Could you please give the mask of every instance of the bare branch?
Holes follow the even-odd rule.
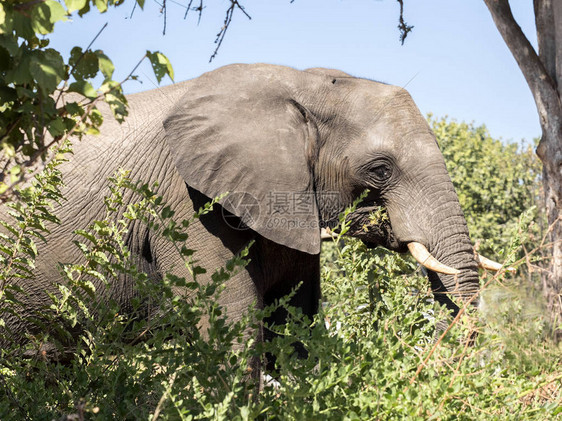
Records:
[[[190,10],[193,10],[198,12],[198,26],[200,24],[203,8],[204,10],[203,0],[200,0],[199,5],[198,7],[193,7],[192,9],[192,5],[194,0],[190,0],[186,9],[185,16],[184,14],[184,19],[186,19]]]
[[[134,3],[134,5],[131,12],[129,19],[132,19],[134,13],[136,9],[138,3],[137,2],[136,0]]]
[[[229,8],[227,9],[225,19],[223,25],[221,29],[217,35],[215,42],[217,45],[214,52],[210,58],[209,62],[211,62],[216,56],[220,47],[221,46],[227,31],[232,21],[233,15],[236,9],[242,11],[247,18],[251,20],[251,16],[246,12],[243,6],[239,4],[238,0],[230,0],[231,3]]]
[[[400,39],[401,45],[404,45],[405,40],[407,36],[412,30],[415,27],[411,25],[407,25],[404,19],[403,14],[403,0],[397,0],[400,5],[399,23],[398,28],[400,32]]]
[[[164,16],[163,33],[164,36],[166,33],[167,17],[167,13],[166,0],[163,0],[163,4],[162,8]]]

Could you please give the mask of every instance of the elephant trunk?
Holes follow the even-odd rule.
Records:
[[[433,265],[420,262],[429,268],[428,275],[435,298],[439,302],[445,305],[454,312],[458,312],[458,305],[452,300],[453,296],[463,302],[470,300],[479,290],[478,264],[470,238],[467,225],[456,194],[443,162],[432,165],[431,174],[419,170],[420,178],[411,180],[407,183],[408,193],[403,192],[399,195],[410,200],[403,200],[400,207],[390,205],[388,209],[393,229],[400,243],[407,244],[411,252],[417,247],[416,243],[426,248],[425,263],[433,259]],[[429,183],[424,186],[420,179]],[[418,194],[410,194],[413,189]],[[476,298],[470,302],[477,304]]]
[[[474,251],[468,233],[464,217],[459,216],[453,221],[449,220],[446,227],[437,227],[440,234],[438,239],[430,248],[431,252],[438,261],[459,271],[459,274],[445,274],[429,270],[428,275],[435,298],[439,302],[444,304],[456,314],[458,307],[452,300],[453,296],[463,302],[471,300],[478,292],[479,288],[478,265],[475,259]],[[478,302],[477,297],[471,301],[475,306]]]

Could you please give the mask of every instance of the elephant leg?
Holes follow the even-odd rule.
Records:
[[[255,232],[237,225],[234,216],[225,211],[220,205],[215,205],[212,211],[193,221],[187,230],[188,236],[186,246],[195,251],[194,258],[197,264],[208,272],[198,275],[197,280],[201,285],[211,282],[211,276],[215,271],[225,267],[226,262],[233,258],[246,248],[256,236]],[[228,322],[235,323],[241,320],[252,306],[262,309],[263,299],[258,285],[259,279],[251,276],[248,269],[254,262],[250,262],[246,268],[235,268],[232,276],[224,282],[220,292],[217,296],[218,304],[222,307]],[[163,274],[171,270],[174,275],[191,279],[191,275],[186,269],[177,252],[167,240],[155,236],[151,242],[154,246],[153,252],[159,271]],[[177,220],[188,219],[211,199],[195,189],[186,187],[182,180],[180,184],[173,191],[182,192],[175,200],[184,206],[175,206]],[[199,330],[204,338],[208,338],[210,325],[208,317],[203,316],[198,325]],[[256,329],[248,328],[245,333],[245,337],[261,341],[263,337],[261,328]],[[252,377],[259,377],[259,359],[250,363],[252,370]],[[232,345],[234,349],[245,347],[248,341],[236,342]],[[175,290],[178,295],[189,294],[190,291]],[[249,259],[256,260],[251,246]]]
[[[319,255],[312,255],[274,243],[264,238],[260,238],[256,243],[256,251],[259,255],[260,268],[256,268],[264,279],[263,288],[263,305],[267,306],[288,295],[293,291],[294,293],[289,303],[292,306],[298,308],[311,320],[317,312],[321,296],[320,287],[320,266]],[[264,321],[267,326],[283,326],[287,321],[287,312],[285,308],[280,308]],[[306,358],[307,352],[301,343],[294,343],[295,351],[301,357]],[[273,356],[267,355],[267,371],[275,371],[275,362]],[[269,329],[263,329],[264,340],[271,340],[277,335]]]

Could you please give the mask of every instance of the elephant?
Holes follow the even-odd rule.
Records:
[[[220,268],[251,242],[248,265],[227,281],[219,300],[231,321],[239,320],[251,304],[262,309],[300,285],[290,303],[312,318],[317,312],[320,299],[320,253],[323,228],[333,228],[340,213],[367,189],[367,195],[350,216],[351,226],[348,234],[363,241],[369,247],[381,246],[400,252],[410,251],[427,270],[434,297],[455,313],[459,308],[452,296],[468,301],[478,290],[478,256],[474,253],[465,219],[434,135],[406,89],[353,76],[338,70],[315,68],[302,71],[278,65],[260,64],[231,64],[188,81],[128,96],[129,116],[122,125],[110,118],[109,106],[99,106],[105,120],[101,135],[75,142],[73,158],[61,167],[66,185],[63,192],[68,201],[54,208],[61,222],[50,225],[46,243],[39,245],[34,278],[15,281],[26,293],[20,317],[4,315],[7,328],[22,335],[32,329],[24,316],[42,311],[60,276],[55,263],[78,261],[80,253],[73,243],[73,231],[103,217],[106,180],[118,167],[131,170],[131,178],[159,184],[159,192],[180,218],[187,219],[210,199],[228,192],[210,212],[189,226],[189,247],[197,251],[200,265],[208,269]],[[180,276],[191,277],[170,244],[141,223],[132,224],[126,244],[141,268],[157,282],[169,270]],[[136,294],[134,284],[125,275],[106,292],[107,299],[114,299],[126,315]],[[368,215],[380,206],[386,207],[389,221],[373,226]],[[271,321],[282,324],[285,315],[275,312]],[[197,281],[208,282],[204,274]]]

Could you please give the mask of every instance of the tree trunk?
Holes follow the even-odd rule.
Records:
[[[552,257],[548,275],[544,281],[543,289],[551,315],[556,325],[562,326],[562,225],[560,211],[562,204],[562,106],[561,102],[562,82],[562,2],[558,0],[534,0],[534,4],[539,53],[538,55],[513,17],[508,0],[484,0],[500,33],[516,60],[532,92],[538,111],[542,132],[542,137],[536,152],[543,164],[543,179],[548,220],[550,229],[549,234],[552,246]],[[556,335],[562,338],[562,329],[557,329]]]

